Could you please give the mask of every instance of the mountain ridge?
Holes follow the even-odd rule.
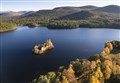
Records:
[[[96,14],[96,11],[98,15],[102,14],[103,17],[108,16],[111,18],[112,18],[112,14],[114,18],[115,14],[119,14],[120,6],[114,5],[110,5],[102,7],[98,7],[89,5],[88,6],[74,7],[70,6],[60,7],[55,8],[52,10],[40,10],[28,16],[28,17],[32,17],[32,16],[41,18],[45,18],[56,19],[63,17],[70,16],[70,18],[75,17],[79,18],[81,17],[78,17],[74,14],[78,13],[82,13],[81,14],[84,12],[81,11],[88,11],[88,12],[87,12],[83,14],[81,18],[85,16],[84,15],[84,14],[87,15],[87,13],[89,14],[91,13],[88,13],[89,12],[91,12],[95,14]],[[102,16],[97,16],[100,17]],[[77,19],[72,19],[75,20]],[[71,15],[72,14],[74,15]]]
[[[93,10],[99,7],[93,6],[89,6],[91,5],[87,6],[75,7],[70,6],[58,7],[55,8],[51,10],[40,10],[36,12],[35,13],[28,16],[28,17],[32,17],[35,16],[33,17],[46,18],[52,18],[53,19],[58,18],[62,16],[64,16],[75,13],[81,11],[85,10],[83,11]]]
[[[29,13],[30,14],[31,14],[35,11],[17,11],[19,12],[11,11],[3,11],[5,12],[0,12],[0,16],[3,17],[12,17],[21,16]]]
[[[101,8],[95,9],[95,11],[101,12],[114,13],[120,13],[120,6],[114,5],[107,5],[109,6],[105,6]]]
[[[17,12],[10,12],[12,11],[0,13],[0,16],[5,17],[12,17],[16,16],[25,17],[34,17],[45,18],[54,19],[58,18],[72,14],[82,11],[93,11],[101,13],[101,12],[110,13],[119,14],[120,12],[120,6],[116,5],[110,5],[102,7],[99,7],[91,5],[85,5],[87,6],[82,6],[78,7],[70,6],[57,7],[52,9],[46,10],[48,9],[44,10],[46,9],[42,10],[39,10],[35,12],[36,11],[33,12],[29,11]],[[32,12],[29,14],[27,14],[29,12]],[[24,14],[26,13],[26,15]]]

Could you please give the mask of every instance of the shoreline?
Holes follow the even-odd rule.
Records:
[[[67,29],[72,29],[70,30],[75,29],[81,28],[84,29],[82,28],[95,29],[114,29],[119,30],[120,28],[112,28],[100,27],[83,27],[71,28],[61,28],[53,27],[55,28],[50,28],[46,26],[36,26],[32,27],[26,26],[30,28],[43,27],[54,30],[58,30]],[[17,30],[17,27],[24,27],[24,25],[15,27],[12,29],[1,31],[0,32],[1,33],[8,32],[12,31]]]
[[[1,31],[0,29],[0,33],[8,32],[12,31],[17,30],[17,27],[14,27],[14,28],[7,30],[3,30]]]

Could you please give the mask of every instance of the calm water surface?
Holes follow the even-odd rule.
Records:
[[[39,74],[42,74],[49,71],[53,71],[58,69],[60,67],[59,66],[63,65],[67,66],[71,60],[75,60],[77,58],[87,58],[92,55],[98,53],[100,53],[104,47],[104,43],[107,41],[116,40],[120,40],[119,35],[120,37],[120,30],[118,29],[91,29],[87,28],[69,29],[64,29],[60,30],[48,29],[45,27],[29,28],[25,26],[21,26],[23,27],[18,27],[18,29],[14,31],[3,33],[0,34],[1,40],[1,45],[0,43],[1,49],[0,47],[1,52],[0,59],[1,62],[0,67],[1,82],[4,83],[19,83],[28,82],[39,76]],[[55,49],[51,52],[48,54],[39,56],[35,56],[32,52],[32,50],[35,44],[43,43],[50,38],[55,46]]]

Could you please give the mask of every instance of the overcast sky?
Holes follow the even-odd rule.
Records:
[[[26,11],[26,10],[28,11],[33,10],[35,11],[43,9],[52,9],[56,7],[67,6],[76,6],[76,7],[88,5],[92,5],[102,7],[102,6],[111,5],[120,5],[120,4],[119,0],[2,0],[0,1],[1,11]]]

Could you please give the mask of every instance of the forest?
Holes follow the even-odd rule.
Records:
[[[11,31],[11,30],[15,30],[17,26],[16,25],[15,23],[10,23],[4,22],[0,22],[0,32]]]
[[[49,72],[48,73],[44,75],[40,75],[38,78],[34,79],[31,83],[119,83],[120,81],[120,41],[110,41],[112,42],[107,42],[106,41],[105,46],[102,52],[100,53],[102,54],[96,54],[87,59],[76,59],[75,61],[71,61],[69,65],[67,66],[69,67],[60,66],[58,71],[54,72],[55,71]]]
[[[6,18],[2,19],[2,22],[8,23],[12,25],[12,24],[16,24],[18,26],[30,26],[34,25],[34,27],[39,25],[40,26],[45,26],[50,29],[57,29],[68,28],[66,29],[72,28],[70,29],[75,28],[80,28],[78,27],[82,28],[80,27],[85,28],[85,27],[90,28],[116,28],[118,29],[120,25],[120,19],[96,19],[92,20],[94,19],[84,20],[55,20],[57,19],[52,20],[47,18],[40,19],[36,17],[31,17],[23,18],[15,17],[13,18]],[[2,26],[1,29],[3,28]]]

